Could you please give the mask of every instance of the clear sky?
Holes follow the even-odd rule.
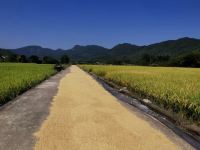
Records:
[[[110,48],[111,47],[119,43],[127,42],[140,45],[149,44],[165,40],[178,38],[187,36],[189,37],[200,38],[200,0],[0,0],[0,47],[5,48],[16,48],[28,45],[38,45],[51,48],[62,48],[66,49],[71,47],[76,44],[83,45],[92,44],[96,44]]]

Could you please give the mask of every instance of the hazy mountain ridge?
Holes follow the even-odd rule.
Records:
[[[14,53],[9,50],[5,49],[1,49],[0,47],[0,56],[8,56],[14,54]]]
[[[127,43],[119,44],[110,49],[105,48],[97,45],[90,45],[84,46],[76,45],[72,48],[67,50],[63,50],[61,49],[55,50],[48,48],[43,48],[39,46],[29,46],[16,49],[11,49],[10,51],[17,54],[29,56],[34,55],[36,55],[42,58],[42,57],[46,56],[50,56],[54,58],[59,59],[62,55],[67,54],[73,61],[90,62],[96,62],[94,61],[103,62],[108,62],[112,60],[120,60],[125,59],[133,63],[137,62],[144,54],[154,55],[161,56],[170,56],[172,57],[192,52],[193,51],[200,51],[200,39],[197,39],[185,37],[180,39],[174,40],[170,40],[145,46],[139,46]]]

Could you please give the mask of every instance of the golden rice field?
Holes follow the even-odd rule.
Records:
[[[47,78],[52,75],[55,74],[56,71],[54,70],[53,65],[45,64],[30,64],[10,63],[0,63],[0,104],[3,104],[15,97],[19,94],[28,89],[34,86]]]
[[[127,87],[130,91],[136,94],[142,98],[147,98],[160,106],[173,111],[173,112],[180,113],[184,117],[190,118],[197,121],[200,121],[200,69],[196,68],[186,68],[164,67],[154,67],[132,66],[121,66],[91,65],[79,65],[83,70],[87,71],[102,77],[107,80],[119,85]]]

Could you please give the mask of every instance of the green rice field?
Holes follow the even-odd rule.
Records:
[[[0,63],[0,104],[3,104],[12,99],[21,93],[28,89],[29,89],[42,81],[46,79],[52,75],[56,73],[56,72],[53,67],[53,65],[45,64],[29,64],[11,63]]]
[[[181,114],[182,116],[196,121],[200,121],[200,69],[196,68],[186,68],[164,67],[154,67],[132,66],[115,66],[109,65],[111,66],[101,65],[80,65],[79,67],[88,72],[90,72],[105,79],[121,86],[126,87],[133,93],[142,98],[148,98],[154,103],[158,105],[162,108],[164,108],[168,110],[172,110],[173,112]]]

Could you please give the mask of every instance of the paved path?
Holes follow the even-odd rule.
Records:
[[[155,150],[159,149],[163,150],[186,149],[191,149],[191,147],[158,122],[157,121],[153,124],[154,121],[147,121],[143,115],[127,107],[123,103],[123,105],[113,96],[108,92],[90,76],[75,66],[71,66],[68,74],[61,80],[58,92],[54,99],[48,116],[40,128],[35,134],[37,141],[34,148],[37,150],[135,150]],[[165,132],[161,129],[165,128]]]
[[[0,150],[29,150],[34,149],[36,139],[33,134],[39,129],[42,123],[49,114],[49,108],[51,104],[53,98],[56,94],[60,79],[67,74],[68,70],[67,70],[54,76],[32,89],[26,92],[12,101],[8,103],[2,107],[0,107]]]

